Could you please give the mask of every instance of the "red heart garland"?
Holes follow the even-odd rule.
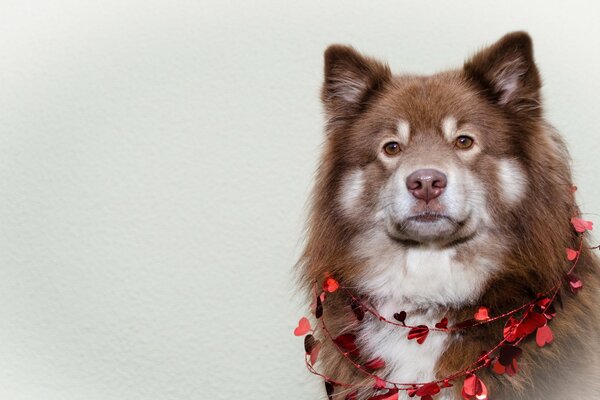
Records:
[[[575,250],[570,248],[566,248],[566,252],[567,258],[569,261],[572,261],[576,259],[578,255],[579,252]]]
[[[503,345],[500,347],[500,351],[498,359],[499,363],[506,367],[511,366],[514,360],[518,359],[522,353],[522,349],[516,346],[512,345]]]
[[[439,329],[447,329],[448,324],[448,320],[445,316],[440,322],[436,323],[435,327]]]
[[[474,317],[477,321],[484,321],[489,319],[489,310],[485,307],[481,306],[478,310]]]
[[[546,318],[541,314],[533,311],[529,311],[519,325],[517,329],[517,337],[525,337],[534,332],[538,328],[545,325],[547,322]]]
[[[477,377],[473,374],[468,374],[463,384],[462,395],[465,400],[470,400],[474,398],[481,400],[487,399],[487,389],[484,383]]]
[[[376,376],[375,379],[374,388],[377,389],[385,389],[387,385],[385,381],[381,378]]]
[[[411,328],[408,334],[408,338],[409,340],[416,339],[416,340],[418,344],[422,344],[426,339],[429,333],[429,329],[427,326],[423,325],[419,325],[419,326]]]
[[[312,334],[305,335],[304,342],[305,353],[309,354],[311,353],[314,347],[314,346],[318,344],[318,342],[314,337]]]
[[[353,357],[357,357],[360,355],[359,351],[355,342],[356,338],[354,334],[343,334],[334,339],[333,342],[350,356]]]
[[[402,312],[396,313],[392,316],[403,325],[405,325],[405,320],[407,316],[407,313],[404,311],[400,311]]]
[[[554,338],[553,333],[551,329],[548,325],[546,325],[537,329],[536,336],[536,342],[539,347],[542,347],[553,342]]]
[[[416,391],[416,395],[421,397],[426,396],[431,396],[436,394],[440,392],[441,389],[440,389],[439,385],[435,382],[431,382],[422,386]]]
[[[316,318],[319,319],[322,317],[323,313],[323,303],[324,299],[322,299],[322,295],[316,298],[315,315]]]
[[[356,317],[358,321],[362,321],[364,319],[365,313],[365,312],[361,304],[357,301],[353,299],[351,303],[351,308]]]
[[[302,317],[299,321],[298,326],[295,328],[294,333],[295,336],[302,336],[311,331],[312,330],[311,325],[309,321],[306,317]]]
[[[582,281],[573,274],[572,273],[567,275],[567,279],[569,283],[570,287],[572,293],[576,294],[583,286],[583,285]]]
[[[571,219],[571,223],[576,231],[580,233],[582,233],[586,231],[587,230],[592,230],[593,228],[593,222],[581,219],[576,217],[572,217]]]
[[[330,277],[328,277],[325,281],[323,285],[323,290],[327,292],[332,293],[336,291],[339,287],[339,283],[334,278]]]

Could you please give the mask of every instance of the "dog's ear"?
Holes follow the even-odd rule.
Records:
[[[385,82],[390,81],[391,73],[388,66],[373,59],[362,55],[350,46],[332,45],[324,52],[324,81],[321,96],[327,114],[330,119],[345,119],[357,115],[372,95],[382,88]]]
[[[468,79],[476,84],[495,104],[508,107],[515,112],[540,115],[540,96],[541,80],[534,60],[532,39],[526,32],[514,32],[506,35],[492,45],[482,50],[465,63],[464,70]]]

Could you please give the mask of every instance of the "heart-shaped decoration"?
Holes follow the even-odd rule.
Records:
[[[360,354],[360,353],[355,342],[357,337],[353,334],[343,334],[334,339],[333,341],[337,346],[351,357],[357,358]]]
[[[545,325],[537,329],[536,336],[536,342],[539,347],[542,347],[553,342],[554,338],[553,333],[549,326]]]
[[[464,399],[469,400],[475,398],[479,400],[483,400],[487,399],[487,389],[484,383],[477,377],[473,374],[468,374],[463,384],[462,395]]]
[[[308,354],[310,354],[318,342],[314,337],[312,334],[309,334],[305,336],[304,340],[304,344],[305,352]]]
[[[365,312],[362,306],[358,301],[353,299],[351,303],[351,308],[356,317],[358,321],[362,321],[364,319],[365,313]]]
[[[306,317],[302,317],[299,321],[298,326],[295,328],[294,333],[295,336],[302,336],[311,331],[312,330],[311,325],[309,321]]]
[[[396,313],[393,315],[394,319],[395,319],[402,324],[405,325],[405,320],[407,316],[407,313],[404,311],[400,311],[402,312]]]
[[[501,364],[505,367],[511,366],[514,360],[521,356],[523,350],[518,347],[513,345],[502,345],[500,348],[500,352],[498,360]]]
[[[484,321],[489,319],[489,312],[488,308],[481,306],[475,314],[474,317],[477,321]]]
[[[336,291],[339,287],[339,283],[334,278],[330,277],[328,277],[324,282],[323,286],[323,290],[327,292],[332,293]]]
[[[582,281],[573,274],[568,274],[567,277],[572,293],[577,293],[583,286],[583,285]]]
[[[325,381],[325,385],[326,393],[327,395],[329,400],[332,400],[333,398],[334,391],[334,387],[333,383],[329,382],[330,381]]]
[[[523,337],[527,336],[532,333],[538,328],[546,325],[547,321],[545,317],[541,314],[533,311],[529,311],[525,317],[519,325],[516,333],[518,337]]]
[[[435,382],[431,382],[422,386],[417,390],[416,395],[421,397],[426,396],[431,396],[436,394],[440,392],[441,389],[440,389],[439,385]]]
[[[377,376],[375,378],[374,388],[377,389],[385,389],[387,385],[386,381],[381,378]]]
[[[416,339],[417,343],[421,344],[425,341],[427,337],[429,332],[429,328],[427,326],[423,325],[419,325],[419,326],[411,328],[408,334],[408,339],[411,340]]]
[[[500,374],[500,375],[505,373],[506,369],[498,360],[494,360],[494,361],[492,364],[492,369],[496,374]]]
[[[593,222],[581,219],[576,217],[572,217],[571,219],[571,223],[576,231],[580,233],[584,232],[587,230],[592,230],[593,228]]]
[[[448,320],[445,316],[441,321],[435,324],[435,327],[439,329],[447,329],[448,324]]]
[[[321,297],[323,296],[318,296],[316,299],[315,313],[315,317],[318,319],[322,317],[323,313],[323,300]]]
[[[570,248],[566,248],[566,252],[567,258],[569,261],[572,261],[576,259],[578,255],[579,252],[575,250]]]
[[[407,393],[410,398],[414,397],[419,388],[414,385],[413,386],[412,388],[407,390]]]

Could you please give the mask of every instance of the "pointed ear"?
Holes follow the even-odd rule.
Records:
[[[328,117],[335,120],[348,118],[359,113],[371,95],[380,90],[384,83],[390,80],[391,74],[388,66],[368,57],[363,56],[351,47],[339,45],[332,45],[326,49],[324,56],[324,81],[321,96]]]
[[[494,103],[510,108],[514,112],[537,116],[541,113],[540,92],[541,82],[537,68],[534,61],[532,40],[526,32],[513,32],[502,37],[499,41],[478,53],[465,63],[464,70],[468,79],[476,83]]]

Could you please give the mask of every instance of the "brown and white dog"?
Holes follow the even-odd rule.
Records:
[[[408,312],[406,323],[433,325],[446,316],[451,324],[471,318],[480,304],[499,314],[514,309],[560,282],[571,263],[565,258],[565,248],[578,246],[578,237],[569,221],[578,212],[573,194],[568,152],[559,134],[544,120],[540,94],[541,81],[534,61],[531,38],[523,31],[506,35],[465,62],[463,68],[427,76],[391,74],[389,67],[346,46],[334,45],[326,49],[322,98],[326,114],[326,143],[314,189],[306,248],[299,263],[303,284],[309,290],[328,273],[374,307],[388,320],[400,310]],[[486,368],[477,372],[488,387],[491,399],[600,399],[600,323],[598,298],[600,269],[585,240],[576,272],[586,286],[576,295],[564,290],[557,317],[550,322],[555,338],[552,344],[539,349],[531,338],[521,344],[523,351],[516,376],[498,375]],[[352,313],[349,297],[340,292],[328,297],[324,313],[332,334],[354,333],[363,359],[383,358],[387,366],[378,374],[391,381],[428,382],[462,370],[502,339],[503,320],[456,333],[432,332],[423,344],[407,339],[406,332],[369,315],[359,322]],[[350,384],[367,385],[368,378],[339,353],[321,334],[322,347],[318,367],[325,375]],[[459,381],[454,388],[444,389],[433,398],[461,399]],[[366,400],[375,392],[365,388],[357,397]],[[345,392],[340,389],[332,398],[344,400]]]

